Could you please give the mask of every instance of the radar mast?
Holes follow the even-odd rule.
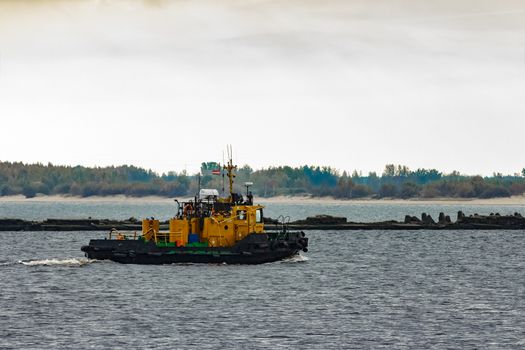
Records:
[[[229,202],[233,202],[234,195],[233,188],[233,184],[235,176],[236,176],[233,171],[237,169],[237,165],[233,165],[233,157],[232,146],[228,144],[227,149],[228,157],[228,161],[227,165],[224,166],[224,171],[225,169],[229,180]]]

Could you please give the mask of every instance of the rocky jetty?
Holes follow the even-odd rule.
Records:
[[[501,215],[495,212],[488,215],[481,215],[475,214],[467,216],[459,210],[455,223],[444,213],[439,213],[437,221],[430,215],[426,213],[422,213],[421,217],[406,215],[403,222],[393,220],[378,222],[348,222],[346,218],[327,215],[319,215],[300,220],[289,222],[287,227],[292,230],[422,230],[463,230],[467,229],[508,230],[525,229],[525,219],[519,212],[512,215]],[[0,219],[0,231],[108,231],[112,229],[141,232],[141,222],[134,218],[123,220],[95,219],[87,219],[49,219],[42,221],[28,221],[17,219]],[[265,229],[270,230],[280,229],[283,225],[277,219],[265,218]],[[168,230],[168,221],[163,221],[160,225],[162,230]]]
[[[125,230],[137,230],[141,231],[141,223],[135,219],[131,218],[127,220],[89,219],[49,219],[42,221],[28,221],[17,219],[0,219],[0,231],[108,231],[112,229]]]
[[[299,225],[337,225],[346,224],[347,222],[347,218],[343,217],[336,217],[328,215],[317,215],[312,217],[308,217],[304,220],[300,220],[294,221],[290,224]]]
[[[475,214],[467,216],[460,210],[454,223],[450,216],[443,213],[439,213],[437,222],[431,215],[423,212],[420,217],[406,215],[403,222],[393,220],[378,222],[347,222],[347,218],[325,215],[321,215],[301,220],[290,222],[289,229],[295,229],[306,230],[310,229],[317,230],[419,230],[423,229],[428,230],[453,230],[476,229],[505,230],[510,230],[525,229],[525,219],[519,212],[512,215],[501,215],[498,213],[487,215],[481,215]],[[267,225],[266,228],[271,230],[271,225]],[[275,223],[275,220],[273,220],[267,223]]]

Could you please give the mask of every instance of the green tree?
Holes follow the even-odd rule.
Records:
[[[402,184],[399,194],[400,197],[406,199],[411,198],[418,197],[420,189],[418,185],[412,182],[406,182]]]
[[[351,178],[348,178],[347,176],[343,176],[339,178],[337,186],[336,193],[333,195],[338,198],[351,198],[354,186],[355,186]],[[346,173],[343,174],[346,175]]]
[[[380,197],[397,197],[398,191],[398,190],[397,186],[393,184],[385,183],[386,184],[382,184],[378,193]]]
[[[406,177],[410,175],[410,169],[406,166],[399,165],[397,166],[396,175],[402,177]]]
[[[511,195],[510,191],[506,188],[500,185],[492,185],[494,186],[489,186],[481,195],[480,197],[483,198],[507,197],[510,197]]]
[[[372,192],[370,188],[368,186],[360,184],[354,186],[351,192],[351,198],[360,198],[369,196]]]
[[[32,198],[36,196],[37,192],[35,188],[35,187],[30,184],[28,184],[24,186],[22,190],[22,194],[27,198]]]
[[[394,164],[388,164],[384,166],[386,167],[385,168],[382,175],[384,177],[394,177],[396,174],[396,168]]]

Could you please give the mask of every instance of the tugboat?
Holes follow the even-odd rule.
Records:
[[[236,167],[230,156],[227,164],[222,167],[229,180],[229,196],[221,198],[216,189],[201,189],[194,199],[186,202],[177,202],[178,206],[175,217],[169,220],[169,232],[160,232],[160,220],[146,219],[142,221],[142,234],[123,232],[112,230],[107,239],[93,239],[81,249],[89,259],[111,260],[119,263],[136,264],[210,263],[215,264],[259,264],[277,261],[308,251],[308,239],[303,232],[289,232],[284,223],[279,231],[265,232],[263,218],[263,206],[253,204],[253,196],[249,190],[249,182],[246,187],[246,200],[239,193],[234,193],[233,188]],[[215,171],[221,172],[220,168]]]

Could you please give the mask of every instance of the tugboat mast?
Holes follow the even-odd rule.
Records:
[[[226,170],[228,178],[229,178],[229,191],[230,195],[229,198],[229,202],[233,202],[233,184],[235,175],[233,171],[237,169],[237,165],[233,165],[233,160],[232,147],[230,144],[228,147],[227,145],[228,159],[228,164],[224,166],[224,170]]]

